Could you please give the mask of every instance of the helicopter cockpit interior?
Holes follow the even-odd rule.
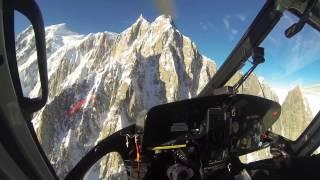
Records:
[[[320,162],[320,156],[311,154],[320,146],[320,113],[318,113],[298,139],[293,141],[272,132],[271,128],[281,115],[281,105],[277,102],[261,97],[237,93],[239,88],[259,65],[263,68],[264,58],[264,48],[260,45],[279,21],[286,10],[298,17],[299,21],[293,24],[283,33],[288,38],[295,36],[307,25],[318,31],[320,30],[320,2],[316,0],[267,0],[245,33],[213,77],[202,90],[197,97],[185,100],[155,106],[147,111],[140,124],[134,124],[124,128],[103,139],[92,148],[76,165],[67,175],[65,179],[83,179],[92,166],[103,157],[111,152],[119,153],[124,162],[128,179],[159,179],[163,180],[224,179],[248,180],[281,179],[320,179],[320,174],[316,170]],[[34,0],[16,1],[1,1],[0,6],[0,65],[1,97],[0,118],[3,125],[0,129],[1,139],[0,155],[7,158],[10,165],[6,167],[5,162],[0,162],[0,177],[4,179],[11,179],[19,176],[28,179],[59,179],[43,151],[38,141],[31,122],[32,114],[45,106],[48,96],[48,79],[46,61],[44,25],[39,7]],[[30,99],[23,96],[18,73],[17,62],[15,56],[13,10],[19,11],[30,20],[35,31],[38,60],[39,74],[41,85],[41,97]],[[238,160],[240,156],[268,147],[273,156],[272,158],[245,164]],[[249,58],[252,58],[251,66],[234,86],[225,86],[226,82],[247,63]]]

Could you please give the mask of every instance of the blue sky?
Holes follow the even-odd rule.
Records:
[[[216,61],[219,66],[224,60],[244,33],[247,28],[265,2],[264,0],[250,0],[246,1],[230,0],[221,1],[203,0],[196,1],[192,0],[178,0],[173,2],[174,12],[174,21],[178,29],[185,35],[190,37],[196,44],[201,53]],[[263,44],[265,48],[266,63],[258,68],[256,72],[259,76],[263,76],[272,86],[285,87],[300,84],[305,86],[316,83],[320,84],[320,78],[317,72],[320,67],[320,57],[317,52],[320,52],[320,33],[314,31],[311,27],[306,27],[303,31],[293,38],[289,40],[284,37],[283,31],[298,19],[288,13],[283,16],[281,21]],[[47,25],[62,23],[66,23],[68,28],[74,31],[85,34],[92,32],[107,31],[120,32],[131,25],[141,14],[149,21],[153,21],[160,14],[153,0],[93,0],[89,1],[81,0],[74,1],[68,0],[37,0],[42,11],[45,23]],[[17,16],[16,21],[16,27],[18,32],[24,29],[28,24],[24,18]]]

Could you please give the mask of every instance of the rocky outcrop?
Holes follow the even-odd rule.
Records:
[[[303,94],[300,86],[296,86],[295,88],[289,91],[287,96],[285,99],[284,103],[282,105],[282,111],[281,115],[279,119],[274,125],[272,129],[274,132],[292,140],[296,140],[299,136],[309,124],[311,121],[313,116],[309,106],[309,104]]]

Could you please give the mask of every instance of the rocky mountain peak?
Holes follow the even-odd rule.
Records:
[[[138,18],[135,22],[134,24],[140,22],[145,22],[149,23],[150,22],[146,20],[142,14],[140,14]]]
[[[159,16],[155,19],[154,23],[161,23],[170,25],[174,25],[174,23],[172,17],[169,15],[164,15],[164,14]]]
[[[302,89],[300,85],[295,86],[292,90],[291,89],[288,93],[288,96],[286,97],[290,97],[299,99],[303,98],[303,96]]]
[[[144,18],[142,14],[140,14],[140,16],[138,18],[131,26],[121,33],[123,35],[132,35],[132,39],[136,38],[139,34],[144,33],[145,30],[149,27],[150,23]]]
[[[28,27],[21,32],[16,36],[16,42],[22,42],[20,41],[28,35],[32,33],[33,33],[33,29],[32,25],[29,25]]]
[[[62,23],[60,24],[52,25],[45,28],[46,35],[50,35],[49,34],[56,36],[63,36],[74,35],[78,35],[78,33],[72,31],[67,27],[66,23]]]
[[[145,36],[153,37],[154,35],[154,31],[159,36],[167,35],[163,33],[165,32],[169,32],[169,31],[173,32],[177,31],[171,17],[166,15],[162,15],[158,17],[152,22],[151,23],[144,18],[142,14],[141,14],[137,20],[128,28],[123,32],[120,34],[124,37],[126,37],[126,41],[130,44],[134,41],[132,40]],[[144,37],[147,38],[149,38],[148,37]]]
[[[69,30],[65,23],[46,27],[46,36],[48,63],[49,91],[49,100],[46,106],[36,114],[33,120],[37,134],[44,150],[60,176],[63,177],[78,160],[96,143],[118,129],[134,123],[139,113],[159,104],[194,97],[203,87],[216,71],[215,63],[210,59],[201,55],[192,41],[180,33],[173,25],[171,18],[162,16],[150,23],[141,16],[128,28],[119,34],[109,32],[93,33],[86,35],[80,35]],[[31,41],[16,41],[21,46],[29,49],[21,48],[16,51],[20,54],[22,68],[18,69],[21,76],[24,90],[29,94],[38,95],[40,87],[36,72],[36,62],[34,44],[34,37],[29,32],[28,37]],[[100,167],[104,168],[111,164],[119,164],[119,159],[115,160],[105,158]],[[108,176],[109,170],[107,175],[103,169],[103,176]]]
[[[276,123],[274,124],[273,129],[276,133],[278,133],[287,138],[294,140],[299,136],[308,125],[311,121],[313,116],[309,106],[309,104],[303,94],[302,90],[300,86],[297,86],[290,90],[282,105],[282,112],[280,117]]]
[[[293,89],[289,91],[287,96],[283,104],[283,105],[290,104],[290,105],[296,103],[297,103],[297,106],[299,106],[304,109],[306,115],[305,119],[306,118],[311,120],[312,115],[311,110],[309,106],[309,104],[306,98],[303,93],[302,89],[300,85],[295,86]],[[302,108],[301,110],[303,110]]]

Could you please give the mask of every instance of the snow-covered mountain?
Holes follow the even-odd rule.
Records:
[[[195,45],[189,38],[182,35],[176,28],[170,18],[161,16],[151,23],[140,16],[135,23],[120,34],[105,32],[84,35],[80,35],[67,29],[64,24],[46,27],[46,36],[48,56],[49,86],[49,100],[45,108],[35,115],[33,122],[39,139],[45,151],[60,177],[64,177],[70,169],[96,142],[112,133],[116,130],[134,122],[139,112],[146,110],[155,105],[195,96],[212,76],[216,70],[215,63],[199,53]],[[29,28],[20,34],[17,40],[17,50],[22,56],[18,57],[20,66],[20,76],[26,77],[23,83],[24,93],[35,97],[39,92],[39,83],[35,71],[35,50],[33,36]],[[103,176],[109,176],[112,169],[118,171],[117,162],[111,156],[103,161],[100,171]],[[104,172],[106,167],[109,172]]]
[[[200,54],[195,45],[189,38],[181,34],[172,21],[171,17],[161,16],[157,18],[152,22],[148,22],[141,15],[132,25],[120,33],[104,32],[93,33],[85,35],[74,32],[68,29],[65,24],[54,25],[46,27],[46,35],[49,81],[49,101],[43,109],[34,115],[33,123],[39,139],[44,150],[60,177],[64,177],[75,164],[99,141],[121,128],[133,123],[140,114],[153,106],[164,103],[189,98],[196,96],[217,70],[214,61]],[[37,71],[34,36],[31,28],[29,27],[17,36],[17,56],[24,94],[34,97],[40,93],[40,86]],[[277,101],[278,97],[265,81],[259,81],[258,77],[252,74],[240,89],[240,93],[262,96]],[[92,176],[101,178],[112,177],[112,174],[119,172],[120,161],[117,155],[111,155],[103,159],[95,168]],[[233,84],[242,76],[238,73],[227,83]]]
[[[17,35],[16,42],[17,57],[20,76],[25,78],[20,78],[23,80],[22,85],[24,94],[33,97],[35,97],[38,93],[40,86],[37,82],[39,81],[39,77],[37,69],[37,65],[36,58],[37,60],[35,41],[32,26],[29,27]],[[57,25],[46,27],[46,44],[47,46],[46,50],[48,59],[48,66],[49,78],[56,70],[56,69],[60,62],[56,57],[62,54],[68,46],[72,46],[79,43],[83,40],[85,36],[71,31],[66,28],[66,24],[57,24]],[[37,84],[37,88],[33,88],[36,86]]]

